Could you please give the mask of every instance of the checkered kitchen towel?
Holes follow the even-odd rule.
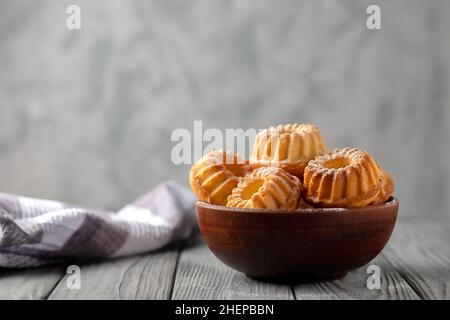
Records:
[[[56,201],[42,200],[0,193],[0,267],[19,268],[52,264],[64,261],[123,256],[154,250],[178,239],[188,237],[194,225],[194,197],[190,191],[174,182],[164,182],[148,193],[117,212],[108,212],[75,206]]]

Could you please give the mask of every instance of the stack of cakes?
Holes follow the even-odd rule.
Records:
[[[260,132],[256,137],[250,161],[242,161],[239,156],[227,151],[213,151],[207,154],[192,166],[190,173],[191,188],[199,200],[213,204],[244,208],[290,209],[310,207],[360,207],[384,203],[391,197],[394,187],[392,178],[373,158],[368,152],[355,148],[345,148],[328,151],[318,127],[310,124],[289,124],[269,128]]]

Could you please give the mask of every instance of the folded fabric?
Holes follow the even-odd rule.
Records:
[[[56,201],[36,199],[0,193],[0,267],[20,268],[52,264],[68,260],[81,260],[130,255],[158,249],[172,242],[189,236],[195,223],[194,204],[196,199],[188,189],[172,181],[168,181],[160,184],[151,191],[117,212],[110,212],[76,206]]]

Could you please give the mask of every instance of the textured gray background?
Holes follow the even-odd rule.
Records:
[[[271,124],[294,122],[311,122],[320,125],[330,147],[351,145],[365,148],[393,175],[397,186],[396,195],[401,199],[401,216],[448,216],[450,201],[450,40],[450,1],[397,0],[364,2],[360,0],[324,1],[238,1],[120,1],[0,0],[0,191],[58,199],[106,208],[115,208],[139,195],[161,180],[170,178],[186,183],[188,166],[173,166],[170,159],[172,129],[182,127],[192,130],[194,119],[203,120],[205,127],[230,128],[264,128]],[[82,10],[82,31],[68,31],[65,26],[65,9],[71,3],[80,5]],[[371,3],[380,4],[382,11],[382,31],[370,31],[365,28],[366,8]]]

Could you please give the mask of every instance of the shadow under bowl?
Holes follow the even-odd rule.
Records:
[[[200,230],[206,243],[215,256],[228,266],[251,277],[273,281],[307,281],[328,280],[343,277],[348,271],[365,265],[380,253],[390,238],[396,221],[399,204],[397,198],[391,198],[387,203],[360,208],[323,208],[284,210],[252,209],[233,208],[196,202],[197,216]]]

